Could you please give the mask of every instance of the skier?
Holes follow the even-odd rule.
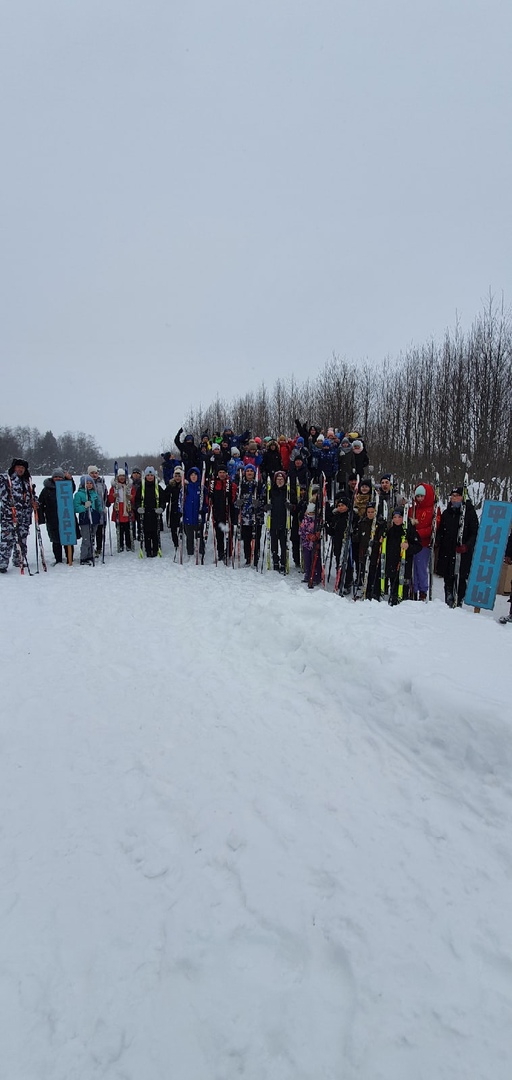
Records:
[[[42,490],[38,498],[39,510],[39,524],[46,524],[48,535],[51,543],[56,565],[63,563],[63,548],[60,536],[58,513],[57,506],[56,485],[65,479],[64,469],[57,467],[53,470],[51,478],[45,479]],[[76,487],[74,480],[71,480],[74,492]]]
[[[286,473],[281,470],[276,470],[270,489],[270,546],[274,570],[286,574],[288,537],[287,534],[287,523],[291,506],[287,502]]]
[[[81,534],[80,565],[94,563],[94,553],[95,535],[97,527],[101,520],[101,503],[92,477],[88,474],[81,476],[79,489],[74,494],[73,502],[74,510],[79,519]]]
[[[31,524],[33,507],[33,494],[28,462],[19,458],[14,458],[8,471],[0,476],[0,522],[1,530],[0,553],[0,573],[6,573],[12,553],[13,566],[20,567],[27,561],[27,539]]]
[[[186,470],[194,466],[201,468],[201,451],[195,444],[193,434],[187,434],[183,440],[180,438],[184,430],[181,426],[174,439],[175,444],[178,449],[181,459]]]
[[[386,522],[377,513],[377,507],[375,501],[370,501],[366,507],[365,516],[357,521],[354,528],[354,534],[358,552],[358,581],[363,587],[367,568],[368,569],[368,577],[366,591],[366,598],[370,599],[374,598],[378,599],[380,583],[379,579],[380,549],[382,538],[386,530]],[[369,562],[367,567],[368,553],[372,530],[373,528],[373,538]]]
[[[165,490],[157,481],[156,471],[151,465],[144,470],[144,476],[140,488],[136,491],[134,505],[135,510],[142,520],[142,529],[144,540],[144,545],[147,557],[154,558],[160,554],[160,522],[165,504]]]
[[[320,534],[321,524],[319,520],[316,499],[308,503],[304,516],[300,524],[299,528],[304,564],[304,573],[303,582],[312,587],[321,582],[321,562],[318,556],[314,562],[314,554],[320,541]]]
[[[233,501],[232,487],[225,464],[221,461],[215,475],[212,479],[212,485],[210,493],[211,503],[211,510],[214,527],[218,562],[223,562],[226,556],[230,557],[232,553],[230,536],[232,523]]]
[[[104,542],[107,516],[106,508],[107,504],[108,492],[107,486],[104,479],[101,475],[97,466],[91,465],[87,470],[93,481],[95,490],[98,495],[100,502],[100,517],[96,527],[96,557],[101,556]]]
[[[263,506],[264,502],[261,482],[257,481],[255,467],[249,462],[245,467],[245,475],[242,479],[240,491],[235,500],[234,505],[240,513],[241,521],[241,535],[244,549],[245,565],[258,567],[261,535],[263,520]]]
[[[402,505],[396,505],[393,511],[391,524],[386,534],[386,564],[385,571],[389,603],[394,606],[400,601],[399,592],[401,561],[405,558],[403,589],[403,599],[408,600],[412,575],[412,562],[414,554],[420,551],[422,546],[421,541],[412,522],[408,520],[404,528],[404,509]]]
[[[109,505],[113,505],[112,520],[116,525],[119,551],[128,550],[132,550],[131,526],[133,515],[130,489],[127,476],[124,468],[119,468],[110,488],[107,501]]]
[[[182,518],[184,531],[186,539],[186,548],[188,556],[194,556],[195,539],[199,538],[199,555],[203,556],[204,544],[202,530],[204,508],[203,503],[200,474],[198,468],[194,467],[189,470],[184,486],[184,498]]]
[[[433,522],[435,503],[435,491],[432,485],[428,483],[422,483],[415,488],[413,505],[409,509],[409,519],[416,529],[422,543],[422,550],[415,555],[413,562],[414,593],[419,595],[419,601],[426,601],[429,589],[429,575],[430,553],[433,529]],[[436,515],[437,519],[436,529],[439,525],[441,514],[438,506]]]
[[[353,511],[353,498],[351,493],[342,490],[336,495],[333,507],[328,503],[326,507],[326,516],[327,532],[332,538],[332,551],[335,561],[336,572],[335,591],[337,591],[340,580],[342,551],[344,550],[344,544],[348,545],[345,561],[345,579],[343,585],[344,591],[350,592],[353,580],[353,563],[351,550]]]
[[[437,565],[437,573],[444,578],[445,603],[449,606],[461,606],[464,598],[479,524],[477,515],[471,500],[467,497],[464,504],[464,487],[455,487],[450,493],[448,506],[441,515],[438,533],[439,547]],[[455,596],[455,577],[456,555],[460,555],[460,566],[457,587],[457,595]],[[459,528],[461,521],[461,514],[464,514],[462,538],[459,545]]]
[[[172,477],[165,490],[165,498],[167,506],[166,515],[175,551],[178,550],[180,526],[182,522],[183,469],[181,466],[176,466]]]

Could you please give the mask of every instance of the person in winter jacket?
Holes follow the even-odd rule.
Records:
[[[167,522],[175,549],[179,547],[179,533],[182,520],[182,508],[183,470],[181,466],[176,466],[171,480],[165,490],[165,499],[167,508],[166,512]]]
[[[101,518],[101,503],[92,477],[87,474],[80,477],[80,486],[74,495],[73,504],[75,512],[78,516],[81,533],[80,565],[94,563],[94,551],[96,530]]]
[[[185,469],[188,470],[194,466],[201,468],[201,451],[195,444],[193,434],[187,434],[182,441],[181,436],[184,429],[181,427],[177,433],[174,440],[176,446],[178,450]]]
[[[91,465],[88,469],[88,474],[92,478],[96,492],[100,501],[100,517],[96,527],[96,556],[100,556],[102,552],[105,535],[106,517],[106,511],[108,495],[108,490],[104,479],[101,475],[97,466]]]
[[[398,590],[402,557],[405,558],[405,568],[403,587],[403,600],[409,599],[412,575],[412,562],[414,554],[421,550],[421,541],[412,522],[408,521],[404,533],[404,508],[400,505],[396,505],[393,511],[392,520],[386,536],[386,562],[385,571],[389,604],[396,605],[399,601]]]
[[[117,474],[111,485],[108,496],[108,504],[113,506],[112,519],[116,526],[118,551],[132,550],[132,523],[133,515],[131,497],[131,489],[128,483],[128,479],[124,468],[119,468]]]
[[[470,499],[466,499],[465,512],[463,505],[463,487],[452,488],[447,507],[441,515],[438,533],[439,546],[437,564],[437,573],[444,578],[445,601],[448,606],[461,606],[465,595],[479,523],[475,509]],[[457,587],[457,595],[455,595],[456,556],[460,556],[460,562]],[[463,511],[464,513],[464,523],[461,541],[459,545],[459,528]]]
[[[352,587],[353,577],[352,534],[354,521],[353,512],[353,498],[351,493],[341,490],[335,497],[333,506],[326,504],[326,521],[327,533],[332,537],[333,553],[337,573],[340,568],[342,550],[346,538],[349,549],[347,557],[345,581],[344,586],[348,593]]]
[[[262,465],[262,476],[265,481],[269,476],[271,480],[274,476],[275,472],[282,469],[282,462],[281,455],[277,441],[271,438],[266,445],[266,448],[263,454]]]
[[[365,475],[369,464],[369,457],[362,439],[357,438],[352,441],[353,464],[353,468],[359,476],[360,478]]]
[[[295,446],[295,440],[287,440],[285,434],[279,435],[277,440],[281,457],[281,468],[287,473],[289,472],[290,462],[290,455]]]
[[[413,564],[414,593],[419,595],[419,599],[423,601],[427,600],[429,588],[429,571],[431,552],[435,498],[435,492],[433,486],[427,483],[422,483],[415,488],[413,505],[409,509],[408,515],[421,540],[422,548],[414,557]],[[437,507],[437,514],[436,529],[439,525],[441,514],[440,509]]]
[[[65,480],[64,470],[57,466],[53,471],[51,478],[45,479],[42,490],[38,498],[39,508],[39,524],[45,524],[52,547],[56,565],[63,562],[63,546],[61,541],[58,516],[56,488],[57,484]],[[73,492],[77,486],[72,481]]]
[[[33,489],[27,461],[15,457],[8,471],[0,476],[0,522],[1,530],[0,553],[0,573],[6,573],[12,553],[13,566],[20,567],[27,561],[27,539],[31,524],[34,498]]]
[[[133,467],[131,477],[130,475],[131,484],[130,495],[132,508],[135,508],[135,500],[137,491],[140,487],[142,480],[142,475],[141,470],[137,467]],[[140,522],[140,518],[138,514],[134,512],[133,515],[133,532],[134,540],[140,540],[141,536]]]
[[[270,488],[270,502],[268,508],[270,512],[270,546],[274,570],[286,574],[287,566],[288,525],[291,506],[288,502],[287,495],[287,484],[285,471],[276,470]]]
[[[312,587],[321,582],[321,561],[319,555],[319,548],[321,536],[321,524],[319,520],[317,502],[313,500],[307,504],[305,513],[299,527],[299,531],[303,555],[304,567],[304,576],[303,581]]]
[[[236,445],[231,446],[231,456],[227,463],[227,467],[228,473],[231,483],[238,484],[241,471],[243,474],[244,468],[243,463],[241,458],[240,451]]]
[[[162,467],[162,475],[164,484],[167,486],[173,478],[174,472],[176,467],[181,466],[181,460],[170,452],[169,451],[161,454],[163,460]]]
[[[165,489],[157,483],[156,471],[151,465],[144,470],[144,477],[140,487],[135,495],[134,510],[142,520],[142,527],[146,556],[150,558],[158,556],[160,549],[160,524],[165,504]]]
[[[299,436],[303,438],[308,451],[315,444],[318,437],[321,433],[321,426],[314,424],[306,425],[301,423],[299,419],[294,419]]]
[[[263,507],[264,503],[262,482],[257,480],[254,466],[249,462],[245,467],[245,474],[235,500],[235,506],[239,514],[246,567],[252,565],[257,568],[259,560],[261,533],[263,521]]]
[[[199,541],[198,553],[202,556],[204,552],[203,526],[204,522],[204,491],[202,487],[200,474],[198,469],[194,467],[188,472],[185,482],[185,489],[183,509],[183,525],[186,542],[186,549],[189,556],[194,555],[195,543]]]
[[[357,578],[360,585],[364,585],[368,552],[371,542],[371,549],[368,570],[368,577],[366,593],[366,598],[370,599],[374,598],[378,599],[380,587],[380,556],[381,542],[386,529],[386,522],[378,515],[376,501],[369,501],[366,507],[365,516],[357,519],[354,529],[354,538],[357,549]]]
[[[310,480],[309,474],[302,458],[298,456],[290,466],[290,492],[291,514],[291,541],[294,564],[297,569],[301,569],[301,552],[299,528],[300,523],[303,518],[308,501],[308,491]]]
[[[232,539],[233,511],[233,496],[232,487],[225,463],[221,463],[218,469],[212,478],[210,485],[210,501],[217,555],[217,563],[222,562],[227,558],[231,557],[232,551],[231,545]]]
[[[263,457],[256,440],[249,440],[247,447],[243,456],[243,465],[252,464],[256,470],[261,468]]]

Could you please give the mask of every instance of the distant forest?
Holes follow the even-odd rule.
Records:
[[[431,478],[437,468],[444,487],[461,482],[467,465],[471,480],[486,484],[486,496],[510,499],[512,492],[512,323],[510,311],[490,299],[467,332],[457,324],[453,330],[447,330],[443,340],[412,347],[393,361],[389,359],[378,366],[358,365],[334,356],[315,377],[299,383],[293,378],[278,378],[271,390],[263,386],[229,402],[218,399],[206,408],[192,411],[184,423],[185,431],[198,434],[206,429],[211,433],[229,425],[238,433],[248,429],[261,436],[296,435],[296,417],[308,425],[315,423],[325,430],[333,425],[345,431],[358,431],[364,438],[375,472],[390,471],[408,483],[420,478]]]
[[[109,474],[113,472],[113,458],[105,456],[93,436],[80,432],[76,433],[66,432],[60,436],[55,436],[52,431],[41,432],[35,428],[2,426],[0,430],[0,471],[4,471],[10,467],[13,458],[21,458],[28,461],[31,475],[50,476],[53,469],[58,466],[68,469],[76,475],[84,473],[91,464],[97,465],[101,472]],[[151,464],[157,467],[161,464],[161,455],[153,452],[147,455],[141,454],[129,456],[128,463],[130,468]],[[119,463],[124,465],[125,455],[119,455]]]

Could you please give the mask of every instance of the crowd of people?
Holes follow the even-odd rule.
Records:
[[[161,535],[165,522],[171,534],[174,557],[203,563],[210,537],[215,563],[275,570],[286,575],[293,564],[309,588],[332,581],[334,590],[360,598],[397,602],[407,599],[431,599],[433,572],[443,577],[446,603],[455,607],[463,601],[479,524],[477,513],[463,485],[451,488],[445,510],[441,511],[436,478],[414,484],[409,492],[387,471],[375,478],[364,439],[358,431],[343,432],[334,427],[306,426],[298,420],[296,436],[252,437],[249,431],[237,434],[230,428],[197,439],[180,428],[175,438],[176,451],[163,453],[160,478],[155,468],[117,468],[110,484],[92,464],[76,486],[72,474],[57,466],[37,494],[26,461],[16,458],[7,472],[0,475],[0,573],[6,573],[10,560],[21,569],[27,560],[27,539],[34,514],[37,527],[45,523],[56,565],[65,559],[57,502],[57,487],[64,479],[72,482],[77,538],[81,539],[79,558],[81,564],[91,564],[105,552],[107,522],[111,516],[119,552],[136,549],[150,559],[161,555]],[[512,561],[512,543],[509,539],[506,561]]]

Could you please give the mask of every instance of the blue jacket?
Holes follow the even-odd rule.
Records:
[[[191,472],[198,472],[197,468],[191,468],[187,474],[187,483],[184,501],[183,514],[183,525],[196,526],[201,523],[202,503],[201,480],[191,481],[190,476]]]
[[[85,507],[85,501],[89,500],[91,503],[92,524],[97,525],[102,521],[101,504],[98,494],[94,488],[89,491],[84,487],[81,486],[75,493],[73,499],[74,513],[78,513],[80,524],[89,521],[89,511]]]

